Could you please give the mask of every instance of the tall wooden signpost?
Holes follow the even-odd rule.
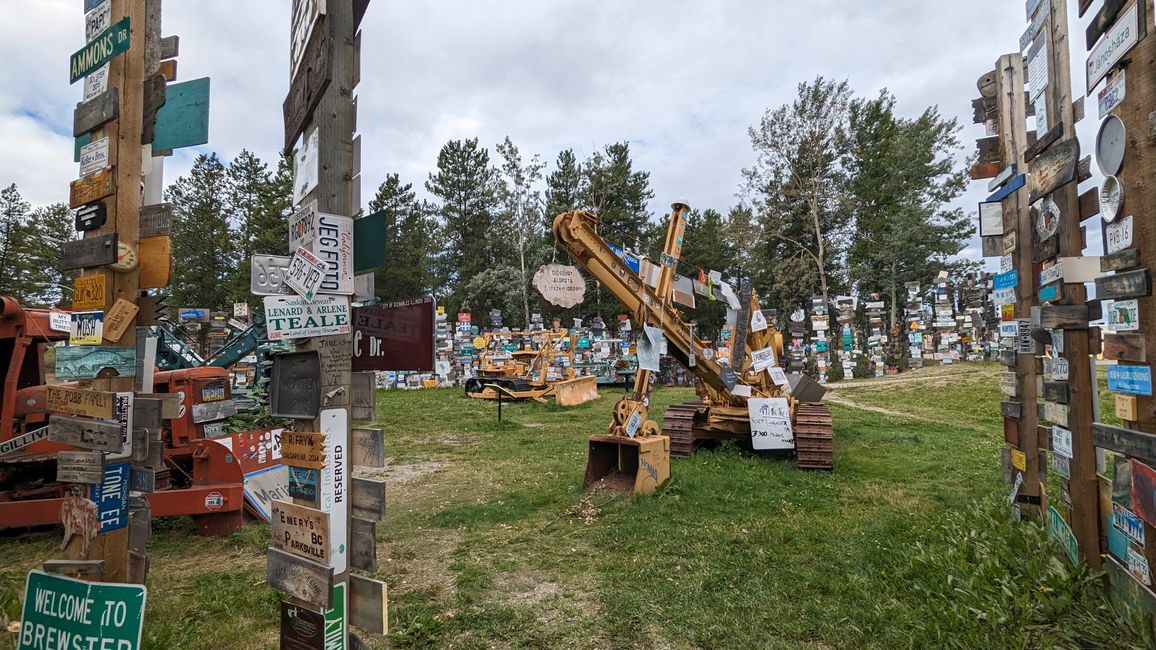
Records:
[[[384,518],[385,492],[382,482],[352,478],[353,464],[380,464],[380,430],[351,428],[352,360],[353,218],[360,206],[360,138],[356,136],[355,88],[359,80],[360,22],[369,3],[365,0],[294,0],[290,28],[290,88],[283,106],[286,149],[295,149],[294,214],[290,217],[288,237],[295,252],[283,267],[284,286],[297,295],[267,295],[265,302],[270,338],[296,338],[297,358],[274,359],[273,404],[292,407],[296,433],[287,431],[290,502],[276,502],[268,564],[269,583],[292,597],[282,608],[281,647],[341,650],[359,642],[349,632],[350,624],[371,633],[385,634],[387,627],[385,583],[354,571],[376,572],[375,522]],[[319,622],[326,633],[315,647],[298,632],[315,628]],[[297,395],[304,388],[310,395]]]

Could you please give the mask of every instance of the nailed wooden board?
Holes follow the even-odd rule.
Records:
[[[1045,381],[1042,385],[1042,397],[1046,400],[1062,404],[1068,404],[1070,400],[1070,394],[1068,382],[1053,382]]]
[[[1016,366],[1018,362],[1018,356],[1016,350],[1000,350],[999,354],[1000,356],[999,360],[1001,364],[1010,367]]]
[[[103,480],[104,473],[102,452],[96,451],[59,451],[57,455],[57,469],[56,480],[65,483],[100,484]]]
[[[995,178],[999,174],[1003,167],[1002,163],[997,161],[986,163],[976,163],[970,169],[970,178],[973,180],[979,180]]]
[[[140,289],[163,288],[168,287],[170,280],[172,263],[171,240],[169,236],[158,236],[140,240],[139,247],[140,271]]]
[[[1004,430],[1005,442],[1013,446],[1018,447],[1020,443],[1020,436],[1019,421],[1014,419],[1006,418],[1004,420]]]
[[[124,333],[133,324],[133,320],[140,309],[136,305],[122,298],[118,298],[111,309],[105,314],[103,338],[114,343],[119,342]]]
[[[69,207],[78,208],[84,205],[95,202],[112,195],[115,189],[114,168],[110,167],[103,170],[90,174],[70,183]]]
[[[1147,461],[1156,461],[1156,435],[1119,427],[1093,422],[1093,441],[1095,446],[1103,448]]]
[[[284,135],[284,148],[288,151],[301,134],[333,78],[334,28],[333,22],[322,16],[317,23],[302,54],[301,62],[291,80],[289,92],[283,103]]]
[[[179,36],[174,35],[161,38],[160,41],[160,48],[159,59],[168,59],[177,57],[179,54]]]
[[[68,387],[61,385],[45,385],[45,405],[48,410],[57,413],[76,415],[95,418],[114,419],[115,393],[101,391],[89,390]]]
[[[350,574],[350,623],[355,627],[374,634],[383,635],[387,633],[387,586],[381,581]]]
[[[1031,174],[1029,178],[1029,202],[1033,202],[1075,180],[1077,165],[1079,158],[1079,141],[1073,137],[1053,145],[1036,157],[1032,165]]]
[[[333,568],[291,554],[275,548],[268,548],[267,553],[267,582],[269,586],[315,607],[328,609],[332,607]]]
[[[1088,310],[1087,305],[1045,305],[1040,307],[1040,327],[1047,329],[1087,329],[1089,325]]]
[[[1059,123],[1040,137],[1030,146],[1025,149],[1024,154],[1024,163],[1030,162],[1042,153],[1062,136],[1063,132],[1063,124]]]
[[[1146,297],[1151,294],[1151,282],[1149,269],[1138,269],[1095,279],[1096,291],[1096,296],[1098,300]]]
[[[384,521],[386,506],[386,490],[384,481],[358,478],[354,477],[351,482],[351,511],[354,517],[375,521]]]
[[[1145,340],[1143,333],[1116,333],[1114,334],[1104,334],[1102,342],[1102,353],[1105,359],[1110,360],[1138,362],[1147,362]]]
[[[316,432],[283,431],[281,437],[281,452],[282,464],[291,466],[318,469],[324,468],[326,455],[325,446],[325,434]]]
[[[1105,272],[1110,271],[1119,271],[1131,269],[1138,267],[1141,263],[1141,257],[1139,251],[1133,248],[1128,248],[1106,255],[1100,257],[1100,269]]]
[[[149,145],[155,140],[155,130],[157,113],[166,102],[166,77],[161,74],[156,74],[147,78],[144,83],[141,141],[141,145]]]
[[[270,534],[273,547],[322,564],[330,564],[330,526],[329,513],[290,502],[273,499],[270,511]]]
[[[369,371],[351,373],[352,382],[351,386],[350,413],[352,419],[358,421],[371,421],[376,419],[376,372]]]
[[[140,213],[139,235],[142,239],[152,237],[171,234],[173,207],[171,203],[161,203],[142,207]]]
[[[353,567],[370,573],[377,573],[376,523],[369,520],[353,517],[351,521],[350,532],[350,562]]]
[[[138,394],[133,401],[133,424],[134,428],[158,430],[163,426],[163,400],[145,397],[144,394]]]
[[[73,136],[80,136],[95,130],[119,117],[119,101],[117,88],[112,88],[86,102],[79,104],[74,111]]]
[[[1062,426],[1067,427],[1068,425],[1070,411],[1068,406],[1052,402],[1044,402],[1037,405],[1037,414],[1040,419]]]
[[[114,263],[117,258],[117,233],[111,233],[88,238],[62,242],[61,253],[58,269],[62,271],[76,269],[96,267]]]
[[[351,461],[353,465],[379,468],[384,466],[384,430],[377,428],[355,428],[351,428]]]
[[[87,419],[58,415],[51,418],[48,425],[48,436],[50,440],[68,444],[85,449],[122,453],[124,449],[124,441],[122,431],[119,423]]]
[[[1092,188],[1080,195],[1079,200],[1079,212],[1081,221],[1085,220],[1100,214],[1099,192],[1098,188]]]
[[[1003,164],[1000,147],[1000,136],[993,136],[977,139],[976,146],[978,153],[978,163],[995,163],[1002,166]]]
[[[1116,416],[1122,420],[1129,421],[1137,421],[1137,397],[1132,395],[1116,394],[1114,402],[1114,408]]]
[[[1086,29],[1086,49],[1091,50],[1099,39],[1116,20],[1120,12],[1128,0],[1104,0],[1104,4],[1091,20]],[[1079,15],[1084,15],[1082,10]]]

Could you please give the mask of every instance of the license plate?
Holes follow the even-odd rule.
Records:
[[[256,295],[290,295],[295,292],[285,283],[285,274],[289,266],[291,258],[287,256],[263,255],[254,255],[251,259],[251,292]]]

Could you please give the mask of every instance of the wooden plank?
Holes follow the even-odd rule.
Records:
[[[1089,325],[1088,307],[1084,305],[1045,305],[1040,307],[1040,327],[1046,329],[1087,329]]]
[[[48,426],[48,436],[50,440],[68,444],[85,449],[105,451],[116,453],[121,453],[124,449],[124,441],[122,431],[119,423],[79,418],[61,415],[51,417]]]
[[[268,548],[267,553],[267,585],[299,600],[319,608],[332,608],[332,592],[334,573],[333,568],[305,559],[275,548]]]
[[[142,124],[141,145],[151,144],[154,140],[157,114],[166,102],[166,77],[160,74],[155,74],[145,80],[142,110]]]
[[[970,178],[973,180],[979,180],[995,178],[1003,168],[1002,162],[997,161],[985,163],[975,163],[970,169]]]
[[[309,432],[283,431],[281,437],[281,452],[282,464],[298,467],[321,469],[325,467],[326,450],[325,445],[325,437],[324,433]]]
[[[114,172],[114,167],[111,167],[92,173],[70,183],[69,207],[76,208],[101,200],[112,195],[115,189]]]
[[[126,330],[133,325],[133,321],[140,308],[123,298],[118,298],[111,309],[105,314],[103,335],[104,339],[114,343],[119,342]]]
[[[1017,419],[1022,417],[1023,409],[1022,411],[1023,404],[1020,402],[1005,401],[1000,404],[1001,413],[1003,417]]]
[[[1062,404],[1068,404],[1070,400],[1069,386],[1067,382],[1060,382],[1044,381],[1042,385],[1042,397],[1046,400]]]
[[[354,477],[351,482],[351,511],[353,516],[373,521],[384,521],[386,506],[386,495],[385,482],[381,480],[364,479]]]
[[[63,483],[91,484],[96,485],[103,481],[104,473],[103,453],[99,451],[58,451],[57,456],[57,467],[56,480]]]
[[[1122,420],[1127,421],[1136,421],[1138,418],[1137,414],[1138,412],[1137,397],[1132,395],[1116,394],[1114,402],[1115,411],[1115,415]]]
[[[1029,202],[1033,202],[1075,180],[1077,164],[1079,159],[1079,142],[1074,136],[1053,145],[1038,155],[1033,162],[1029,182]]]
[[[133,402],[133,424],[134,428],[158,430],[163,426],[163,400],[145,397],[144,394],[137,394]]]
[[[290,502],[273,499],[270,510],[270,526],[271,542],[273,547],[322,564],[330,564],[330,522],[329,513]]]
[[[1102,277],[1095,279],[1096,291],[1096,297],[1101,300],[1110,299],[1135,298],[1150,296],[1151,290],[1150,269],[1140,269]]]
[[[44,572],[59,575],[92,574],[100,575],[105,572],[105,560],[80,560],[58,559],[50,559],[43,562],[42,567]]]
[[[1087,155],[1080,159],[1077,169],[1077,183],[1083,183],[1091,178],[1091,156]]]
[[[350,616],[349,620],[352,625],[367,632],[380,635],[385,635],[388,628],[387,595],[387,588],[384,582],[351,574],[349,583],[350,589]]]
[[[140,211],[140,222],[139,235],[142,239],[152,237],[171,234],[173,211],[172,203],[165,203],[143,206]]]
[[[1020,436],[1019,421],[1014,419],[1006,418],[1004,420],[1004,430],[1005,442],[1018,448],[1020,444]]]
[[[1080,195],[1079,200],[1079,212],[1081,220],[1085,220],[1100,214],[1099,193],[1098,188],[1092,188]]]
[[[119,117],[119,92],[117,88],[112,88],[86,102],[78,104],[74,111],[73,136],[77,137],[96,130]]]
[[[1105,359],[1110,360],[1136,362],[1143,363],[1147,361],[1144,335],[1140,333],[1117,333],[1104,335],[1102,345],[1102,354]]]
[[[1078,16],[1083,17],[1092,4],[1094,0],[1079,0],[1078,9]]]
[[[177,60],[167,60],[161,62],[158,69],[158,72],[161,77],[168,82],[175,82],[177,79]]]
[[[379,428],[356,428],[351,429],[351,461],[354,466],[360,466],[380,468],[384,466],[384,430]]]
[[[320,17],[303,52],[301,63],[292,78],[288,95],[283,103],[284,133],[284,149],[290,150],[298,136],[302,134],[313,113],[333,78],[334,36],[334,26],[330,17]]]
[[[1131,248],[1121,250],[1111,254],[1105,255],[1100,257],[1100,269],[1105,272],[1112,271],[1120,271],[1134,268],[1140,266],[1141,262],[1141,256],[1139,250]]]
[[[350,410],[351,419],[359,421],[371,421],[376,419],[376,401],[377,393],[375,372],[357,372],[351,373],[352,383],[351,387]]]
[[[1038,417],[1042,419],[1064,427],[1069,426],[1069,422],[1070,410],[1068,406],[1052,402],[1043,402],[1037,405]]]
[[[1061,137],[1064,131],[1064,125],[1059,123],[1049,130],[1042,136],[1037,139],[1033,144],[1025,149],[1023,162],[1027,163],[1032,161],[1047,149]]]
[[[977,163],[996,163],[1002,166],[1003,164],[1000,146],[1000,138],[997,136],[981,138],[976,140],[976,145],[978,153]]]
[[[61,385],[45,385],[45,407],[51,412],[96,418],[109,419],[114,419],[115,393],[109,392],[74,388]]]
[[[161,38],[160,43],[160,59],[168,59],[177,57],[179,54],[179,36],[174,35]]]
[[[140,240],[139,244],[140,274],[140,289],[164,288],[169,285],[172,265],[172,258],[171,239],[167,236],[158,236]]]
[[[376,532],[376,522],[353,516],[350,523],[350,564],[355,568],[371,573],[377,573],[378,568],[377,557]]]
[[[1086,49],[1091,50],[1102,35],[1111,27],[1128,0],[1104,0],[1104,4],[1089,23],[1085,31]]]
[[[1156,435],[1096,422],[1093,425],[1093,438],[1095,446],[1136,458],[1148,461],[1156,461]]]

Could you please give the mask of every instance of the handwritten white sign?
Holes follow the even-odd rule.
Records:
[[[584,280],[576,267],[556,264],[548,264],[540,267],[533,277],[533,285],[543,296],[551,304],[565,308],[573,307],[583,302],[586,288]]]
[[[786,398],[749,398],[748,403],[748,409],[752,440],[752,447],[756,450],[794,449],[793,429],[791,425],[789,403]]]

